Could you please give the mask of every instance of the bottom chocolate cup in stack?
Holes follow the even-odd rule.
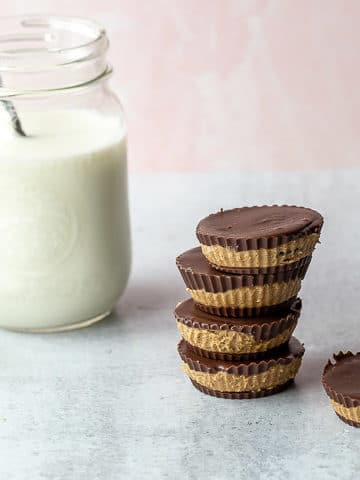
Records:
[[[286,389],[292,384],[294,380],[290,379],[289,381],[276,387],[268,389],[261,390],[256,392],[224,392],[211,389],[199,384],[193,380],[191,380],[193,386],[205,394],[219,398],[230,399],[249,399],[260,398],[272,395],[280,392]]]
[[[301,309],[301,299],[296,299],[287,312],[275,314],[265,317],[254,317],[234,319],[215,316],[198,309],[193,300],[189,299],[178,304],[175,310],[175,316],[178,328],[182,336],[195,352],[204,357],[228,361],[247,360],[264,356],[273,356],[290,338],[297,324]]]
[[[242,399],[264,397],[278,392],[284,389],[293,381],[300,367],[305,348],[295,337],[291,338],[286,347],[277,355],[272,358],[238,362],[217,360],[205,358],[198,355],[184,339],[179,343],[178,350],[183,363],[183,368],[195,387],[207,394],[218,397],[232,399]]]
[[[344,422],[354,427],[360,427],[360,352],[354,354],[350,352],[345,353],[341,352],[334,355],[334,364],[329,360],[324,369],[322,378],[322,382],[331,404],[338,417]]]

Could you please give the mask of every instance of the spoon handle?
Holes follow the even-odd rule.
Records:
[[[26,137],[26,135],[22,127],[21,123],[14,105],[12,101],[8,100],[1,99],[0,101],[4,106],[5,109],[8,113],[9,114],[12,125],[17,134],[21,136]],[[2,80],[0,76],[0,89],[3,85]]]

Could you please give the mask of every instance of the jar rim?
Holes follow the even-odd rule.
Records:
[[[106,31],[102,25],[91,19],[76,16],[56,15],[16,15],[0,17],[0,72],[7,71],[38,71],[44,69],[53,69],[57,67],[90,60],[102,55],[107,49],[109,44]]]

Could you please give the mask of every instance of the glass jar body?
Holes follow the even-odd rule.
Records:
[[[4,108],[0,113],[0,254],[0,327],[32,331],[54,331],[84,326],[103,318],[111,311],[125,289],[128,280],[131,257],[127,177],[126,132],[123,110],[115,95],[109,89],[106,77],[73,88],[18,94],[11,98],[27,137],[20,137],[11,129]]]

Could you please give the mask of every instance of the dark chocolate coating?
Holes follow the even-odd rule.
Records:
[[[358,428],[360,428],[360,422],[353,421],[342,416],[336,412],[335,412],[338,417],[345,423],[351,426]]]
[[[287,382],[281,385],[279,385],[270,389],[265,389],[257,391],[241,392],[224,392],[210,389],[190,379],[195,388],[199,390],[203,393],[219,398],[228,399],[249,399],[260,398],[272,395],[280,392],[284,390],[294,382],[294,379],[291,379]]]
[[[193,300],[189,299],[178,304],[175,310],[175,319],[189,327],[214,330],[229,330],[251,335],[258,341],[268,340],[275,337],[296,323],[301,311],[301,300],[298,298],[291,306],[288,311],[261,317],[249,317],[238,319],[228,319],[209,314],[197,308]]]
[[[295,337],[291,337],[286,348],[279,354],[270,359],[265,359],[240,362],[232,362],[205,358],[195,353],[185,340],[181,340],[178,346],[178,352],[183,361],[193,370],[208,373],[213,373],[222,372],[231,374],[251,376],[267,371],[273,366],[288,364],[295,358],[303,356],[305,350],[303,346]]]
[[[288,311],[291,306],[296,299],[296,297],[293,297],[288,300],[279,304],[269,306],[257,307],[227,307],[219,306],[221,307],[207,305],[196,303],[196,307],[201,310],[210,314],[215,315],[221,317],[234,318],[238,318],[266,316],[272,315],[279,312],[283,313]]]
[[[344,405],[349,408],[352,407],[360,406],[360,353],[353,354],[352,352],[343,353],[341,352],[333,357],[335,361],[334,364],[329,360],[324,370],[322,380],[325,389],[329,396],[335,401]]]
[[[290,263],[286,263],[282,265],[273,266],[269,267],[258,267],[244,268],[226,267],[217,265],[210,262],[209,263],[213,268],[217,270],[221,273],[229,274],[242,275],[254,275],[267,274],[265,275],[274,274],[272,275],[282,272],[293,270],[304,269],[304,276],[310,264],[313,255],[310,255],[302,258],[295,262]]]
[[[243,362],[275,357],[279,355],[286,350],[286,346],[287,342],[269,350],[261,352],[253,353],[248,353],[236,354],[217,352],[212,352],[205,350],[199,348],[189,344],[189,346],[193,351],[199,355],[199,356],[216,360],[219,360],[231,362]]]
[[[278,282],[285,282],[297,278],[303,279],[306,273],[311,260],[311,256],[305,258],[301,263],[295,262],[292,269],[279,271],[269,274],[247,275],[239,275],[221,272],[212,267],[201,252],[201,248],[197,247],[186,251],[177,257],[176,264],[180,272],[187,287],[194,290],[204,289],[205,291],[215,293],[224,292],[238,288],[245,287],[261,286],[267,284],[272,284]]]
[[[219,245],[234,248],[239,251],[264,248],[269,249],[290,241],[296,238],[316,232],[320,233],[324,218],[316,211],[308,208],[293,206],[275,206],[260,206],[237,208],[212,214],[200,221],[196,229],[196,233],[200,243],[207,245]]]

